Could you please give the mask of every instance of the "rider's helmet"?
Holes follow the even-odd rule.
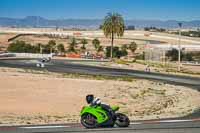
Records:
[[[92,103],[94,99],[94,95],[90,94],[86,96],[86,100],[88,104],[91,104]]]

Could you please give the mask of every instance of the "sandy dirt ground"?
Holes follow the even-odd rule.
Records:
[[[71,30],[66,31],[60,30],[57,31],[55,28],[12,28],[0,27],[0,31],[2,32],[9,33],[56,33],[68,35],[72,35],[75,33],[80,33],[83,35],[81,36],[90,37],[102,37],[104,36],[102,30],[81,31]],[[124,38],[133,38],[140,39],[157,40],[167,42],[173,44],[178,44],[178,36],[176,35],[165,33],[151,32],[136,30],[132,31],[125,31]],[[200,40],[199,38],[189,37],[182,36],[181,44],[200,44]]]
[[[3,49],[7,48],[8,44],[9,44],[8,39],[9,39],[15,36],[17,34],[11,33],[7,34],[9,33],[5,34],[7,33],[0,33],[0,47],[5,48]]]
[[[79,78],[78,79],[62,77],[63,75],[52,73],[41,73],[33,71],[29,71],[20,69],[0,68],[0,120],[0,125],[36,124],[55,123],[60,123],[79,122],[80,117],[79,113],[83,105],[86,105],[85,96],[88,94],[93,94],[101,98],[103,102],[113,105],[118,105],[121,107],[120,111],[128,115],[131,120],[147,119],[162,118],[183,116],[193,112],[200,107],[200,92],[185,87],[144,80],[135,80],[131,82],[104,80],[95,80]]]
[[[69,40],[67,39],[53,38],[47,37],[49,36],[37,35],[23,35],[25,36],[21,36],[15,39],[15,41],[17,40],[24,41],[33,45],[40,43],[42,44],[46,44],[51,40],[55,40],[57,44],[61,43],[65,45],[66,47],[69,42]]]

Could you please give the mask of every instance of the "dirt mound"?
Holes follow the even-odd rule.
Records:
[[[82,106],[86,105],[85,96],[92,93],[101,98],[103,102],[113,105],[119,105],[121,108],[121,112],[125,113],[132,119],[130,120],[176,117],[187,115],[200,107],[200,93],[187,87],[177,86],[162,83],[145,80],[135,80],[131,82],[106,80],[96,80],[76,78],[77,79],[69,78],[64,78],[63,75],[50,73],[42,73],[30,71],[30,72],[20,69],[16,69],[0,68],[0,106],[1,104],[0,113],[0,121],[1,125],[10,124],[33,124],[56,123],[79,122],[80,117],[79,114]]]

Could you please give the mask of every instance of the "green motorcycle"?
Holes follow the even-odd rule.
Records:
[[[114,127],[114,125],[117,125],[119,127],[128,127],[130,123],[130,122],[129,118],[125,115],[121,113],[117,113],[117,112],[119,109],[119,107],[115,106],[112,107],[108,106],[110,107],[110,111],[106,110],[104,104],[99,104],[95,105],[92,106],[90,105],[88,106],[84,106],[81,111],[80,116],[81,114],[81,124],[86,128],[90,128],[107,127]],[[108,107],[107,104],[106,106]]]

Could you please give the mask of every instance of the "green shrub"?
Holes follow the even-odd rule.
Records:
[[[26,43],[23,41],[17,41],[15,42],[10,44],[7,49],[9,52],[13,52],[24,53],[36,53],[38,50],[39,49],[35,46],[31,46],[33,45]]]
[[[125,56],[129,55],[128,54],[127,50],[126,49],[120,50],[119,47],[115,46],[114,48],[113,46],[113,57],[115,58],[119,58]],[[107,48],[106,46],[106,57],[110,57],[111,47],[112,46],[108,46]]]

